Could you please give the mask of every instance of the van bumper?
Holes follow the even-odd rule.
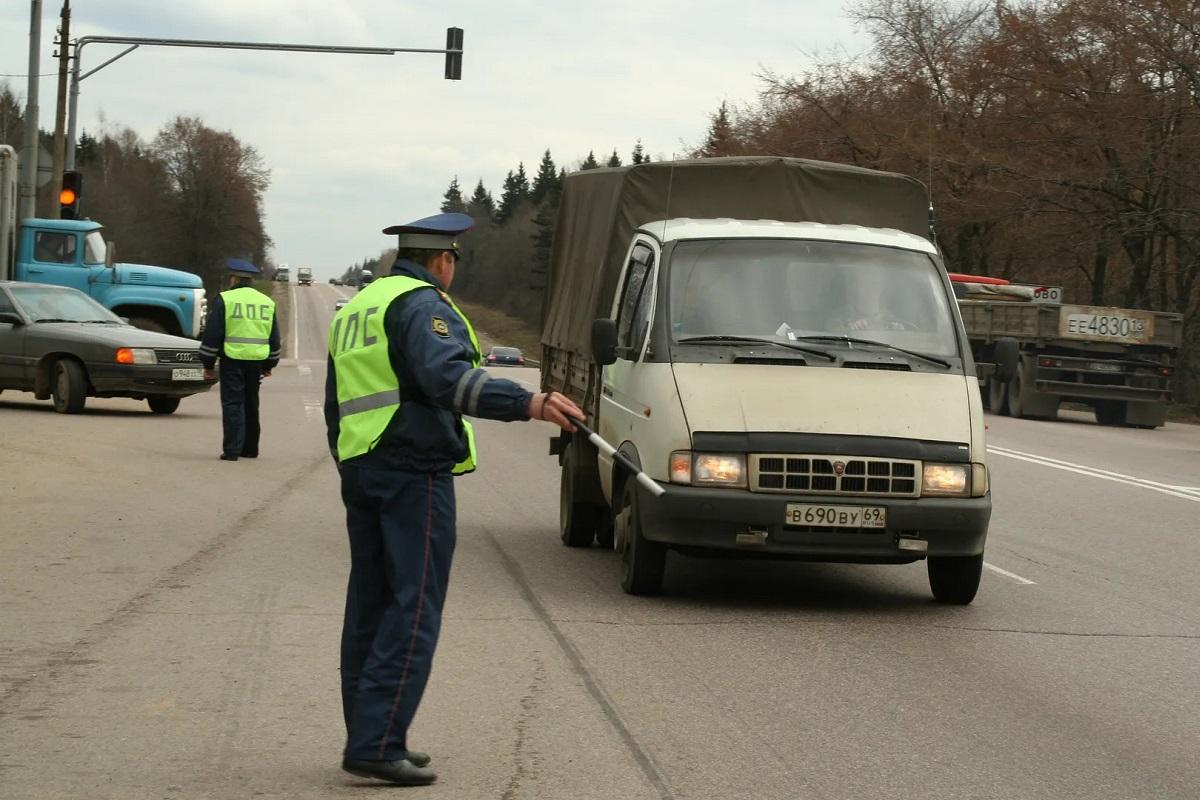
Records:
[[[983,553],[991,510],[990,495],[977,498],[930,497],[911,499],[765,494],[739,490],[666,485],[667,492],[657,499],[644,492],[639,497],[644,537],[682,549],[720,550],[822,561],[880,563],[913,561],[925,556],[971,556]],[[883,507],[887,509],[886,530],[801,528],[785,525],[786,506],[790,503]]]

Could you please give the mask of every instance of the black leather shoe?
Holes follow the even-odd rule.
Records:
[[[242,458],[255,459],[259,456],[257,452],[249,453],[244,452],[239,456]]]
[[[429,754],[419,751],[408,750],[407,753],[407,760],[417,767],[422,768],[427,767],[431,762],[431,757]]]
[[[227,461],[237,461],[239,456],[222,453],[219,457],[220,460]]]
[[[417,766],[407,759],[386,761],[343,759],[342,770],[359,777],[376,779],[403,786],[415,786],[430,785],[438,779],[436,773],[431,769]]]

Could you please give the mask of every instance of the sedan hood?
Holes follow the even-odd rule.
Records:
[[[184,350],[198,350],[198,342],[194,340],[158,332],[143,330],[130,325],[73,323],[35,323],[28,328],[33,334],[60,340],[102,345],[109,345],[113,347],[160,348]]]
[[[202,288],[203,282],[199,276],[189,272],[157,266],[122,263],[115,265],[116,279],[117,283],[133,285],[162,286],[176,288]]]
[[[804,366],[695,363],[675,363],[672,367],[690,432],[795,432],[877,436],[952,442],[971,442],[971,425],[967,381],[963,374]]]

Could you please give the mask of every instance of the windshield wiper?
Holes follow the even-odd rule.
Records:
[[[82,320],[80,324],[125,324],[115,320],[91,319],[93,320]]]
[[[679,344],[728,343],[754,343],[765,344],[823,357],[831,361],[836,361],[836,357],[824,351],[785,342],[780,342],[765,338],[729,335],[708,335],[704,336],[694,336],[676,340]]]
[[[840,335],[808,335],[795,337],[800,340],[831,341],[839,341],[854,344],[860,344],[886,348],[928,361],[948,369],[952,367],[951,363],[941,358],[927,354],[903,348],[884,342]]]
[[[72,320],[59,318],[42,318],[34,320],[34,324],[41,323],[73,323],[78,321]]]

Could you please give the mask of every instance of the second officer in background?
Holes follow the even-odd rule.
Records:
[[[222,409],[223,437],[221,460],[228,461],[258,457],[260,436],[259,391],[262,378],[269,375],[280,359],[281,343],[274,300],[252,287],[253,280],[261,273],[257,267],[241,259],[228,259],[226,263],[230,273],[229,288],[218,296],[213,304],[201,342],[200,353],[206,379],[215,377],[214,366],[220,357],[220,393]]]

